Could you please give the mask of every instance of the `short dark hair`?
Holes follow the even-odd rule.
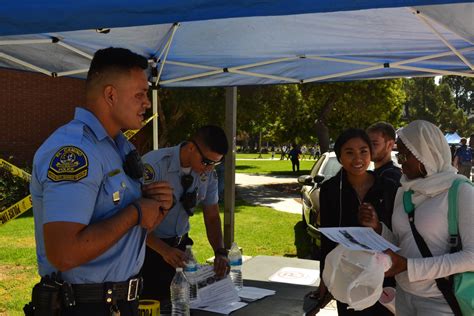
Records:
[[[396,132],[394,128],[390,123],[384,122],[378,122],[369,126],[366,131],[367,133],[378,132],[382,133],[382,134],[386,141],[387,139],[396,140]]]
[[[372,156],[372,145],[369,137],[366,132],[362,129],[354,128],[350,128],[345,130],[338,136],[338,137],[335,143],[334,148],[335,153],[338,160],[340,162],[341,153],[341,149],[343,145],[349,141],[350,139],[359,138],[363,140],[368,146],[371,154]]]
[[[203,144],[213,152],[218,154],[225,155],[228,151],[228,145],[227,138],[223,129],[217,126],[211,125],[207,125],[199,128],[192,136],[192,140],[200,142]]]
[[[109,48],[98,50],[94,55],[87,75],[86,84],[87,88],[103,75],[105,72],[128,72],[134,68],[140,68],[144,70],[148,68],[148,60],[143,56],[135,53],[127,49],[121,48],[109,47]]]

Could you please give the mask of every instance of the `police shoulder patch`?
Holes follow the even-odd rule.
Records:
[[[49,179],[55,182],[64,181],[76,181],[80,180],[84,178],[88,175],[88,158],[82,150],[77,147],[73,146],[64,146],[56,152],[51,160],[48,171],[47,176]]]
[[[144,163],[144,182],[147,183],[148,183],[154,180],[155,176],[155,172],[153,168],[150,164],[146,163]]]

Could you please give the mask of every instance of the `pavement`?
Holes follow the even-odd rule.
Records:
[[[236,173],[235,181],[236,185],[236,195],[246,201],[253,204],[267,206],[279,211],[298,214],[302,213],[302,207],[299,201],[300,195],[296,193],[285,193],[275,189],[271,188],[271,185],[282,184],[297,183],[297,177],[287,176],[254,175],[241,173]],[[333,299],[325,308],[320,310],[317,315],[320,316],[338,316],[336,303]]]
[[[265,185],[280,184],[297,183],[297,178],[288,176],[277,176],[257,175],[253,175],[241,173],[236,173],[235,184],[236,182],[236,194],[244,200],[252,204],[261,205],[273,208],[279,211],[297,214],[301,214],[302,210],[299,200],[300,194],[282,193],[283,192],[265,186]]]

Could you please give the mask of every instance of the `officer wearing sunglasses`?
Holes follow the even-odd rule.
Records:
[[[168,181],[173,190],[175,203],[159,226],[154,231],[148,235],[145,262],[141,272],[144,278],[144,289],[141,297],[159,300],[165,302],[169,300],[169,287],[175,272],[175,267],[184,267],[185,258],[184,254],[185,246],[194,243],[188,234],[190,229],[189,217],[194,215],[196,205],[201,204],[203,209],[204,221],[209,242],[215,253],[214,269],[217,275],[221,277],[227,273],[228,267],[227,253],[224,248],[218,202],[218,184],[217,177],[214,167],[222,162],[224,156],[228,150],[228,145],[226,135],[220,127],[209,125],[198,129],[189,140],[176,146],[152,151],[143,156],[143,160],[145,168],[145,182]]]

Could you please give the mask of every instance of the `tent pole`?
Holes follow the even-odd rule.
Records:
[[[154,85],[153,83],[152,90],[152,107],[153,115],[154,115],[159,112],[158,111],[158,88],[155,83]],[[153,150],[157,150],[159,148],[158,141],[158,116],[156,116],[153,120],[153,146]]]
[[[426,26],[430,28],[433,33],[458,57],[472,70],[474,70],[474,66],[469,62],[469,60],[460,53],[455,47],[451,45],[447,39],[430,23],[427,17],[422,14],[418,11],[416,12],[417,14],[416,15]]]
[[[237,105],[237,87],[226,87],[225,129],[226,134],[230,149],[225,159],[225,178],[224,201],[224,244],[227,249],[230,249],[231,245],[234,240],[235,208],[235,169],[236,147],[236,127]]]

